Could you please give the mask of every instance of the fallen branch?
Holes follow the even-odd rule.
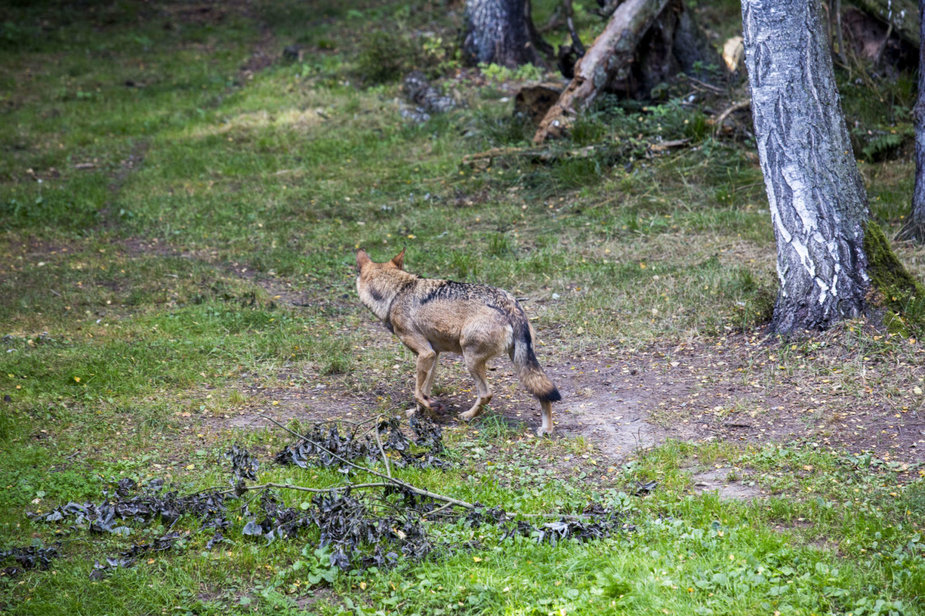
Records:
[[[587,158],[593,155],[597,149],[594,145],[570,150],[555,150],[543,147],[518,148],[514,147],[502,148],[492,148],[483,152],[463,156],[462,164],[476,168],[486,168],[491,166],[495,159],[510,157],[527,157],[543,163],[550,163],[569,158]]]
[[[362,471],[386,480],[391,484],[417,495],[426,497],[471,510],[477,508],[473,504],[414,486],[408,483],[371,469],[355,463],[331,451],[316,441],[310,439],[291,430],[270,416],[260,413],[258,415],[269,421],[287,432],[310,443],[314,446],[346,465],[357,470]]]
[[[390,463],[388,457],[385,452],[381,439],[379,432],[378,426],[381,416],[376,418],[377,424],[377,428],[374,432],[375,437],[379,451],[386,469],[386,472],[389,478],[392,479],[392,475]]]
[[[324,488],[311,488],[299,485],[284,483],[268,482],[263,484],[251,485],[245,485],[220,491],[216,488],[209,488],[221,494],[249,491],[256,491],[273,488],[300,491],[314,493],[327,493],[357,489],[387,487],[393,484],[389,482],[366,483],[332,486]]]
[[[649,146],[649,150],[654,153],[661,153],[673,148],[684,146],[690,142],[690,138],[685,138],[683,139],[667,141],[654,143]]]
[[[732,113],[749,108],[751,104],[750,98],[746,100],[734,103],[721,112],[715,119],[711,120],[711,122],[714,126],[714,133],[718,133],[722,128],[725,121]]]
[[[549,110],[539,126],[533,138],[533,143],[539,145],[550,137],[556,138],[563,135],[571,125],[577,113],[585,109],[594,101],[605,85],[625,78],[628,74],[637,45],[652,24],[667,4],[669,0],[628,0],[616,9],[606,27],[576,66],[574,77],[555,105]]]

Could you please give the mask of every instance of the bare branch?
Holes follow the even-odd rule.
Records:
[[[716,117],[713,121],[714,129],[714,133],[718,133],[722,128],[725,121],[732,113],[749,108],[751,104],[751,99],[746,99],[746,100],[734,103],[719,114]]]
[[[390,464],[388,457],[385,452],[380,436],[378,427],[381,416],[377,417],[377,427],[374,431],[374,433],[378,448],[384,463],[388,477],[391,479],[392,477],[391,469]]]
[[[474,505],[470,503],[423,489],[414,486],[408,483],[379,472],[367,467],[361,466],[329,450],[319,443],[295,432],[284,426],[279,422],[270,416],[263,414],[258,414],[287,432],[313,444],[314,446],[335,458],[348,466],[381,478],[412,493],[430,498],[468,509],[475,509]]]

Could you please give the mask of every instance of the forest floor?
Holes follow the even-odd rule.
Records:
[[[766,333],[777,287],[773,230],[746,109],[713,127],[711,118],[745,94],[743,83],[672,80],[656,102],[605,98],[576,122],[571,136],[538,152],[530,142],[533,126],[513,110],[513,96],[523,84],[556,76],[539,68],[463,67],[455,50],[461,3],[416,5],[390,0],[331,2],[134,3],[87,7],[21,5],[0,12],[0,238],[0,612],[14,614],[667,614],[925,614],[925,352],[916,315],[846,322],[828,331],[783,339]],[[406,268],[414,274],[501,286],[519,297],[535,329],[539,360],[564,397],[554,405],[555,436],[538,439],[539,409],[502,356],[490,364],[490,411],[469,424],[455,417],[471,405],[473,385],[457,356],[441,356],[434,394],[442,403],[437,463],[423,463],[434,444],[375,449],[379,418],[409,435],[414,359],[355,297],[355,251],[362,246],[379,262],[406,249]],[[838,69],[839,88],[874,218],[891,237],[902,224],[911,196],[913,75],[859,75],[856,66]],[[324,428],[333,447],[367,447],[359,469],[311,458],[304,468],[278,463],[295,436]],[[459,107],[425,118],[403,94],[402,76],[418,68]],[[698,3],[697,13],[716,46],[739,30],[739,2]],[[351,546],[322,539],[323,515],[348,510],[341,527],[370,533]],[[925,279],[925,249],[904,241],[892,247],[914,277]],[[396,480],[466,503],[453,510],[394,488]],[[123,517],[78,518],[90,503],[128,507]],[[579,28],[590,41],[604,22],[575,4]],[[326,489],[388,480],[393,487],[380,493]],[[556,2],[533,2],[538,23],[548,21]],[[273,525],[285,516],[302,524],[289,535]]]

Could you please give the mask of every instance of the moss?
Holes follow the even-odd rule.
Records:
[[[884,323],[890,331],[907,335],[913,330],[925,330],[925,287],[914,278],[898,260],[882,230],[876,222],[868,221],[866,228],[864,246],[868,259],[868,274],[871,280],[873,292],[871,302],[885,310]]]

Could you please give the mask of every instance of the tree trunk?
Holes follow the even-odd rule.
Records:
[[[548,138],[560,136],[567,132],[576,115],[591,105],[602,92],[609,91],[624,96],[646,97],[652,88],[674,73],[693,70],[697,63],[720,65],[721,58],[709,45],[681,0],[625,0],[613,13],[607,25],[575,67],[572,80],[557,102],[542,120],[533,140],[538,145]]]
[[[864,245],[868,216],[867,197],[855,161],[840,106],[819,0],[742,0],[744,38],[757,145],[777,241],[777,265],[780,287],[772,322],[773,331],[785,333],[801,329],[825,329],[838,320],[860,316],[866,309],[865,297],[869,289],[868,260]]]
[[[897,239],[916,241],[920,243],[925,243],[925,44],[919,47],[919,64],[917,101],[913,111],[915,130],[915,155],[916,169],[911,211],[908,219],[898,234]],[[920,26],[923,30],[923,40],[925,40],[925,0],[920,0]]]
[[[493,63],[511,68],[530,63],[543,66],[543,60],[538,52],[551,53],[552,49],[537,33],[532,21],[530,0],[467,0],[465,14],[465,34],[463,44],[463,56],[469,64]]]

